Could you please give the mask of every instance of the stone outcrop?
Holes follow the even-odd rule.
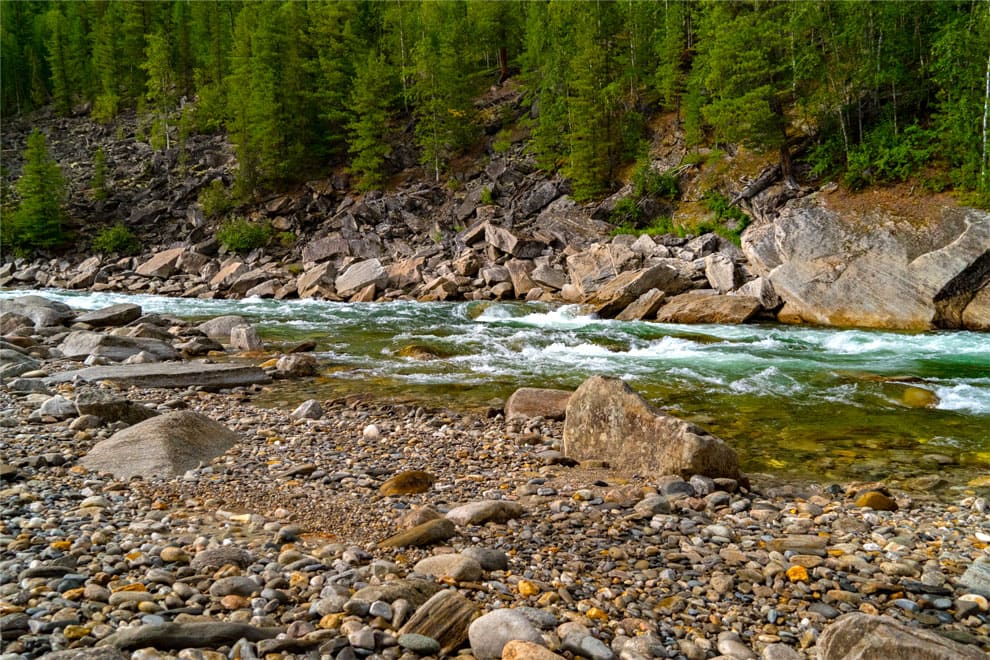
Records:
[[[861,213],[834,211],[820,193],[788,202],[774,222],[750,228],[743,237],[744,250],[752,265],[768,277],[785,304],[779,319],[788,322],[804,322],[830,325],[925,330],[935,327],[964,327],[965,320],[980,313],[967,315],[966,309],[990,281],[990,213],[966,208],[942,207],[940,217],[921,221],[912,221],[881,212]],[[984,304],[977,299],[977,310]]]
[[[121,303],[97,310],[84,313],[76,317],[75,321],[79,323],[85,323],[94,327],[101,327],[125,325],[138,319],[142,313],[142,309],[139,305],[126,303]]]
[[[49,300],[41,296],[33,295],[28,295],[0,301],[0,311],[5,313],[12,312],[28,318],[33,321],[36,328],[55,326],[61,325],[65,322],[73,318],[74,314],[68,306],[60,302]]]
[[[739,295],[733,296],[721,295],[709,290],[697,290],[678,295],[668,300],[657,312],[656,321],[666,323],[684,323],[688,324],[711,323],[741,324],[750,320],[761,311],[762,306],[757,298]]]
[[[714,478],[723,477],[736,479],[740,477],[738,459],[734,450],[719,439],[694,425],[663,413],[651,405],[620,379],[595,376],[585,381],[575,392],[568,403],[563,436],[564,455],[579,460],[598,459],[607,461],[611,466],[624,472],[661,475],[675,474],[686,478],[696,474]]]
[[[95,471],[111,472],[117,479],[128,479],[134,476],[150,477],[179,475],[222,454],[241,440],[237,434],[216,422],[198,413],[187,411],[176,411],[153,417],[116,433],[111,437],[96,444],[82,460],[84,466]]]

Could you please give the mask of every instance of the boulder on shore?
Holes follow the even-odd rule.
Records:
[[[128,479],[135,476],[177,476],[222,454],[241,440],[240,436],[222,425],[198,413],[187,411],[175,411],[151,418],[127,428],[96,444],[80,462],[90,470],[110,472],[118,479]]]
[[[620,379],[596,376],[585,381],[574,393],[568,403],[563,435],[564,455],[578,460],[603,459],[614,468],[625,472],[662,475],[675,474],[687,478],[696,474],[712,477],[740,478],[738,459],[735,451],[721,440],[694,425],[661,412],[650,404]]]
[[[229,388],[270,382],[271,378],[257,366],[230,363],[216,364],[208,364],[197,362],[174,362],[172,363],[155,363],[99,366],[57,373],[45,379],[46,384],[56,384],[62,382],[71,382],[76,379],[89,382],[108,381],[118,385],[154,388],[178,388],[198,386],[212,388]]]
[[[59,347],[65,357],[70,359],[83,360],[90,356],[103,357],[112,361],[119,362],[142,352],[150,353],[160,360],[173,360],[179,357],[178,351],[169,344],[158,339],[130,337],[84,331],[76,331],[69,334],[62,342]]]
[[[506,419],[542,417],[549,419],[564,419],[566,408],[572,392],[568,390],[523,387],[518,389],[510,396],[505,405],[504,410]]]
[[[762,306],[758,298],[739,295],[722,295],[710,290],[695,290],[675,296],[667,301],[657,312],[657,321],[664,323],[679,323],[692,324],[707,323],[740,324],[747,322],[761,311]]]
[[[965,645],[951,640],[932,631],[909,627],[887,616],[873,616],[853,611],[840,617],[823,631],[817,645],[820,660],[869,660],[873,659],[894,660],[976,660],[987,658],[986,654],[975,646]]]

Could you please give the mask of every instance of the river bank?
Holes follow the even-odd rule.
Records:
[[[561,451],[562,423],[385,403],[357,396],[318,401],[319,412],[297,413],[255,406],[266,385],[239,386],[212,393],[201,388],[152,389],[54,379],[44,393],[6,387],[0,394],[6,462],[0,568],[5,654],[32,658],[51,650],[100,646],[80,657],[220,657],[211,652],[240,657],[423,657],[446,653],[469,657],[541,657],[533,647],[502,649],[506,635],[539,644],[565,657],[621,658],[839,658],[836,650],[875,623],[901,648],[937,648],[944,658],[984,657],[989,637],[986,497],[962,492],[943,501],[868,484],[795,484],[752,473],[750,489],[731,480],[623,475],[588,463],[570,468]],[[238,442],[216,458],[170,477],[152,471],[127,480],[83,467],[92,448],[128,425],[81,414],[76,404],[106,396],[158,412],[196,411],[237,433]],[[79,363],[49,358],[21,381],[70,369]],[[186,323],[169,320],[187,342],[197,338]],[[902,621],[906,630],[877,615]]]

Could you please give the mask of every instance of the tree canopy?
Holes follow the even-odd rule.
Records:
[[[96,2],[26,1],[0,3],[0,34],[3,113],[8,115],[50,104],[61,114],[88,102],[95,118],[106,122],[128,107],[153,117],[156,145],[170,149],[169,131],[182,124],[201,131],[226,130],[237,148],[242,180],[248,187],[273,187],[342,165],[350,167],[363,188],[381,184],[390,172],[390,143],[398,132],[412,131],[428,174],[440,180],[456,157],[482,136],[475,99],[487,88],[514,77],[525,97],[521,111],[505,119],[521,128],[540,166],[569,176],[577,198],[594,199],[611,189],[621,165],[641,155],[647,123],[660,112],[677,111],[690,144],[736,142],[779,153],[784,174],[790,177],[795,147],[800,144],[812,173],[843,175],[852,187],[901,177],[912,168],[934,161],[946,175],[932,185],[990,192],[987,127],[990,122],[990,4],[979,0],[865,3],[854,0],[701,2],[620,0],[533,0],[309,1],[168,0]]]

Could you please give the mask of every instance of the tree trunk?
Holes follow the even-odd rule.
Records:
[[[503,84],[509,77],[509,72],[507,58],[507,49],[503,45],[499,50],[499,55],[498,53],[500,70],[499,85]]]

